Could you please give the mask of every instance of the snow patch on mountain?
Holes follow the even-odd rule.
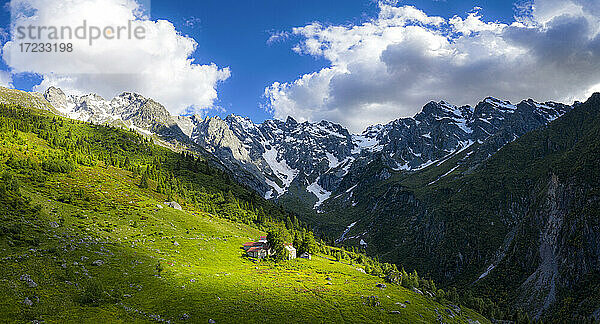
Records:
[[[380,125],[376,125],[368,128],[363,134],[359,135],[352,135],[352,141],[355,146],[352,152],[354,154],[359,154],[363,151],[377,152],[382,150],[384,146],[381,146],[377,136],[384,127]]]
[[[494,263],[493,265],[492,263],[486,270],[485,272],[480,275],[478,279],[482,279],[488,275],[495,267]]]
[[[335,168],[340,165],[340,163],[338,159],[332,154],[330,152],[326,152],[325,154],[328,160],[329,164],[329,168]]]
[[[271,145],[264,143],[265,151],[262,156],[264,159],[275,174],[283,183],[283,188],[279,187],[276,183],[272,181],[267,179],[267,184],[272,187],[277,191],[279,196],[283,194],[287,189],[293,180],[295,179],[299,172],[296,170],[289,167],[286,160],[282,159],[278,160],[278,151]]]
[[[507,112],[512,113],[517,109],[517,106],[512,104],[508,101],[503,101],[499,99],[491,97],[489,97],[484,100],[485,103],[488,103],[497,107]]]
[[[434,184],[443,178],[451,173],[457,169],[460,165],[457,165],[444,174],[440,176],[435,180],[429,183],[428,185],[430,185]]]
[[[307,191],[314,194],[317,197],[318,201],[314,204],[313,209],[317,209],[321,204],[331,196],[331,192],[327,191],[319,185],[320,176],[316,180],[307,187]]]
[[[285,188],[281,188],[277,183],[267,178],[266,180],[265,178],[266,183],[273,189],[269,190],[265,195],[266,200],[267,199],[275,198],[280,196],[285,192]],[[276,193],[277,191],[277,196],[273,196],[273,191],[274,189]],[[268,195],[268,198],[266,198],[267,197]]]
[[[354,185],[348,189],[347,188],[346,193],[350,193],[359,185],[357,184]]]

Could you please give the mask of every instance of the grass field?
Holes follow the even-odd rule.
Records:
[[[47,181],[44,187],[22,187],[22,192],[43,208],[38,217],[2,219],[5,225],[20,226],[19,239],[3,234],[0,244],[2,255],[0,263],[0,313],[7,321],[84,322],[132,322],[161,321],[224,322],[436,322],[439,314],[444,321],[465,322],[469,319],[486,321],[475,314],[463,309],[462,315],[451,318],[446,306],[401,287],[388,284],[386,289],[374,287],[381,279],[361,273],[355,267],[316,256],[311,260],[298,259],[284,263],[256,262],[245,257],[241,247],[244,242],[254,239],[262,233],[250,227],[220,219],[198,211],[180,211],[164,206],[164,198],[154,192],[138,189],[129,172],[114,168],[81,168],[70,174],[57,176]],[[81,207],[87,202],[62,202],[66,193],[81,190],[89,199],[89,208]],[[37,287],[30,287],[22,275],[29,275]],[[380,305],[376,306],[370,296],[375,296]],[[97,260],[101,260],[102,265],[92,265]],[[33,304],[27,305],[26,298]]]

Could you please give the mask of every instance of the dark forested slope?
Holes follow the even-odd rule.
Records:
[[[402,263],[407,268],[430,274],[442,283],[471,289],[475,296],[486,296],[497,302],[501,310],[523,308],[532,316],[568,319],[581,316],[600,315],[600,186],[600,94],[594,94],[587,102],[576,104],[574,109],[548,125],[523,136],[482,162],[471,163],[471,158],[478,155],[479,143],[444,162],[415,173],[400,173],[377,179],[386,169],[375,160],[368,167],[352,192],[353,206],[331,212],[350,222],[357,222],[345,236],[352,238],[346,244],[358,244],[358,237],[367,245],[367,250],[388,262]]]

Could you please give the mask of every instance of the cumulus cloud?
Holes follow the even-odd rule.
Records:
[[[0,86],[9,88],[13,88],[12,77],[10,73],[6,71],[0,71]]]
[[[42,91],[51,86],[58,86],[71,93],[97,93],[108,99],[124,91],[136,92],[161,102],[172,114],[200,113],[214,106],[218,98],[217,85],[230,76],[230,69],[197,62],[191,57],[198,45],[195,40],[179,33],[171,22],[164,20],[150,20],[144,13],[143,7],[134,0],[71,0],[67,2],[60,0],[12,0],[13,36],[17,35],[15,27],[20,26],[41,26],[70,27],[73,31],[84,23],[89,27],[96,26],[104,31],[105,27],[114,27],[110,39],[101,37],[90,43],[89,36],[85,39],[53,39],[46,30],[42,30],[40,42],[67,42],[73,44],[73,52],[22,53],[21,42],[14,37],[3,46],[3,57],[14,73],[37,73],[44,79],[34,90]],[[143,28],[143,38],[129,37],[129,30]],[[131,28],[123,31],[121,39],[114,39],[119,25]]]
[[[597,0],[539,0],[529,3],[529,10],[522,10],[516,20],[508,23],[485,21],[478,8],[462,17],[458,16],[448,19],[428,15],[422,11],[410,6],[399,7],[380,2],[378,17],[359,25],[329,26],[316,23],[293,29],[293,33],[304,39],[292,49],[298,53],[327,59],[329,65],[321,70],[306,74],[294,81],[283,83],[274,83],[265,90],[269,108],[275,117],[283,119],[290,115],[297,119],[315,121],[326,119],[339,122],[358,133],[372,123],[381,123],[416,113],[430,100],[446,100],[459,105],[475,103],[482,98],[490,95],[514,101],[529,98],[570,102],[583,99],[600,86],[600,9]]]

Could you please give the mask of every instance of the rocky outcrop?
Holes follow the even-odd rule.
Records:
[[[600,197],[593,193],[594,188],[583,186],[574,179],[565,178],[561,179],[553,173],[547,183],[547,188],[541,199],[540,206],[536,208],[531,225],[537,228],[537,244],[532,245],[531,250],[528,254],[534,256],[530,259],[531,263],[536,265],[535,269],[527,278],[520,287],[520,304],[534,316],[538,318],[559,301],[568,292],[579,289],[584,282],[593,283],[588,280],[597,276],[600,268],[600,228],[593,209],[597,208]],[[591,301],[584,299],[577,302],[581,305]],[[582,296],[592,299],[597,296]],[[575,311],[581,312],[579,308]]]
[[[200,144],[206,148],[211,152],[215,153],[219,150],[228,150],[232,157],[236,160],[242,163],[250,162],[249,153],[239,138],[235,136],[225,121],[218,117],[210,117],[196,124],[196,126],[192,132],[190,137],[197,143]]]
[[[81,96],[67,95],[60,89],[53,87],[49,87],[44,94],[44,98],[61,114],[67,117],[97,124],[105,124],[119,126],[135,130],[145,135],[155,134],[169,141],[190,142],[188,138],[178,125],[176,118],[172,117],[165,107],[151,99],[146,98],[138,94],[125,92],[109,101],[96,94],[90,94]]]
[[[556,302],[559,277],[559,257],[560,233],[563,225],[566,208],[565,208],[569,201],[565,195],[565,190],[564,186],[560,184],[556,175],[553,174],[548,184],[548,188],[538,216],[539,226],[539,242],[538,244],[539,264],[536,269],[523,283],[520,288],[521,294],[522,304],[528,305],[528,310],[534,313],[537,318],[547,309]]]

